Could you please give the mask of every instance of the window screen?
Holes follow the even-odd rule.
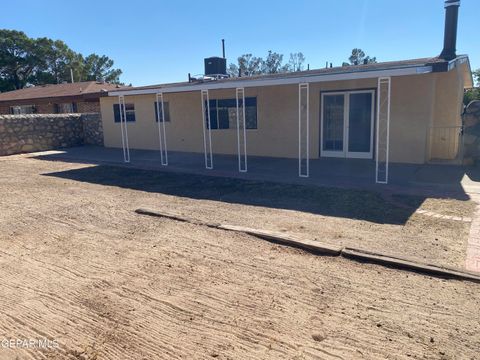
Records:
[[[135,116],[135,109],[134,104],[129,103],[131,104],[125,104],[126,121],[129,122],[134,122],[136,121]],[[119,124],[120,120],[120,106],[119,104],[115,104],[113,105],[114,115],[114,122]]]
[[[210,101],[210,115],[211,129],[236,129],[236,99],[214,99]],[[246,129],[257,129],[257,101],[256,97],[247,97],[245,100],[245,109]]]

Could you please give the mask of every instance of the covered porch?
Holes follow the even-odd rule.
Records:
[[[464,59],[448,63],[458,71],[435,74],[431,65],[420,59],[414,62],[371,68],[337,70],[333,73],[324,71],[264,77],[208,80],[128,89],[109,92],[109,98],[102,99],[102,114],[106,146],[123,150],[123,162],[142,161],[139,149],[152,150],[157,148],[159,165],[166,169],[174,165],[188,171],[202,166],[206,173],[215,171],[233,177],[241,177],[246,173],[266,173],[277,179],[285,168],[291,183],[294,177],[318,183],[320,174],[324,184],[363,183],[371,185],[405,183],[405,178],[421,166],[412,164],[424,164],[434,159],[456,160],[461,151],[460,95],[464,86],[463,77]],[[449,101],[436,101],[437,92],[446,87],[452,91]],[[452,112],[445,115],[446,108]]]
[[[168,150],[169,135],[166,126],[165,95],[181,92],[198,93],[201,106],[201,114],[192,115],[202,121],[203,159],[205,169],[224,171],[220,154],[220,161],[214,165],[214,157],[219,158],[212,145],[212,130],[223,129],[220,124],[220,113],[216,105],[212,105],[210,93],[219,90],[234,92],[235,97],[222,102],[230,101],[232,105],[226,111],[227,128],[235,131],[237,166],[238,173],[246,173],[252,169],[259,170],[262,165],[267,172],[269,168],[257,157],[248,154],[258,146],[258,142],[271,143],[272,139],[262,138],[261,133],[256,133],[257,145],[249,145],[249,132],[252,128],[248,126],[249,100],[254,100],[256,113],[257,98],[246,98],[245,92],[249,88],[259,88],[286,85],[292,86],[290,91],[297,88],[295,96],[299,98],[294,105],[299,114],[295,120],[290,114],[288,127],[281,130],[293,138],[297,135],[298,154],[296,159],[297,177],[308,179],[311,175],[310,167],[312,160],[312,142],[320,148],[317,154],[318,158],[368,159],[373,160],[374,166],[369,162],[367,166],[354,160],[348,167],[368,169],[373,173],[359,176],[378,184],[387,184],[389,180],[389,162],[391,77],[372,77],[361,74],[358,79],[371,79],[376,84],[374,88],[323,92],[317,87],[327,79],[308,78],[301,82],[296,79],[252,84],[247,81],[243,87],[234,87],[227,83],[200,85],[191,85],[196,91],[189,87],[182,89],[168,88],[155,92],[155,119],[158,130],[159,161],[161,165],[167,167],[169,163],[169,157],[179,155]],[[118,112],[124,163],[130,163],[131,159],[128,129],[129,116],[127,108],[132,109],[135,105],[126,103],[125,97],[139,95],[136,91],[125,91],[118,94]],[[310,104],[318,93],[321,99],[320,103],[314,105],[313,112]],[[279,163],[280,156],[272,156],[267,162],[271,164]],[[320,118],[319,124],[315,118],[313,129],[311,123],[311,116]],[[282,166],[293,166],[290,160],[287,165],[284,161]],[[344,176],[352,176],[348,169]],[[314,89],[313,94],[309,93],[312,85]],[[258,115],[255,113],[255,129]],[[334,163],[344,163],[344,161],[330,161]],[[282,141],[280,136],[277,141]]]

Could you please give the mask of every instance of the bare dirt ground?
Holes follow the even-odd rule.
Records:
[[[464,269],[470,223],[446,219],[440,219],[416,213],[417,209],[432,211],[438,214],[465,217],[471,217],[475,207],[474,201],[448,199],[426,198],[416,196],[392,195],[387,196],[365,191],[281,184],[184,174],[158,172],[107,166],[98,166],[56,171],[52,168],[50,176],[88,183],[138,190],[129,205],[133,208],[142,206],[174,212],[200,220],[286,232],[313,240],[381,252],[445,266]]]
[[[411,246],[429,251],[439,259],[460,259],[468,224],[442,221],[414,214],[411,209],[390,204],[383,198],[373,194],[334,190],[325,191],[292,187],[272,189],[265,185],[189,176],[171,175],[30,159],[25,156],[0,158],[0,276],[2,280],[0,295],[0,339],[46,338],[58,340],[59,348],[49,350],[0,348],[0,359],[375,359],[479,359],[480,339],[480,284],[440,279],[337,258],[319,257],[243,235],[169,220],[139,216],[132,211],[141,206],[170,210],[197,218],[277,230],[282,229],[333,241],[357,241],[366,246],[395,247],[395,252]],[[470,213],[473,205],[467,202],[428,199],[429,210],[458,207],[458,212]],[[410,207],[421,206],[425,199],[399,198]],[[365,206],[358,210],[358,197],[363,197]]]

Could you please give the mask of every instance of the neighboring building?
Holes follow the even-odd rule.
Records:
[[[69,83],[35,86],[17,90],[0,93],[0,114],[21,114],[38,113],[42,114],[63,113],[88,113],[100,111],[99,102],[99,98],[103,96],[107,96],[108,91],[119,89],[118,85],[92,81]]]
[[[459,1],[447,0],[445,5],[447,9],[444,50],[440,56],[430,58],[333,68],[249,77],[229,78],[218,76],[218,72],[225,73],[225,58],[211,58],[205,60],[205,77],[187,82],[112,90],[108,96],[100,98],[105,146],[155,150],[159,149],[183,152],[205,152],[206,167],[210,169],[212,153],[239,155],[240,169],[248,156],[299,158],[300,175],[309,175],[303,164],[311,158],[333,157],[363,159],[377,162],[377,182],[388,182],[388,162],[424,164],[432,160],[452,160],[458,157],[461,147],[462,125],[461,113],[464,89],[474,86],[468,56],[456,56],[456,25]]]

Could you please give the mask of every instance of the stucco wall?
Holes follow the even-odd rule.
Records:
[[[269,156],[294,157],[298,148],[297,137],[291,135],[298,128],[298,95],[296,86],[277,87],[246,89],[245,97],[257,96],[257,129],[247,129],[248,152],[250,155]],[[163,100],[169,102],[171,122],[166,122],[167,142],[169,150],[180,151],[203,152],[203,134],[201,101],[200,92],[189,92],[187,93],[165,94]],[[135,103],[136,122],[128,123],[129,144],[132,148],[149,149],[158,149],[158,128],[155,119],[154,105],[155,97],[151,95],[126,97],[126,103]],[[106,147],[121,147],[121,132],[119,123],[114,123],[113,114],[113,104],[118,102],[116,98],[101,98],[101,106]],[[236,154],[237,140],[236,129],[212,130],[212,148],[214,153],[227,154]],[[225,90],[223,91],[209,91],[210,99],[235,98],[235,90]]]
[[[435,98],[433,100],[433,111],[428,139],[429,145],[429,153],[427,154],[429,159],[455,159],[460,150],[461,140],[460,136],[462,121],[461,116],[463,108],[463,79],[466,63],[446,73],[438,73],[433,75],[434,79]]]
[[[391,89],[391,107],[390,130],[390,161],[404,163],[425,163],[427,156],[427,137],[428,129],[431,117],[433,93],[432,95],[432,88],[431,75],[417,75],[413,76],[397,77],[392,78]]]
[[[285,157],[294,158],[298,156],[298,85],[270,87],[245,88],[245,97],[257,97],[257,129],[247,129],[247,150],[249,155]],[[164,101],[169,102],[171,122],[166,123],[168,149],[174,151],[203,152],[203,137],[201,99],[200,92],[164,93]],[[132,148],[157,150],[159,146],[157,125],[155,121],[154,103],[155,95],[142,95],[140,96],[126,96],[125,103],[135,103],[136,122],[128,122],[129,145]],[[377,80],[373,80],[347,81],[332,83],[312,84],[310,88],[310,153],[313,158],[319,157],[320,107],[320,91],[374,88]],[[118,99],[114,97],[105,97],[100,99],[106,147],[122,147],[120,123],[114,123],[113,104],[118,103]],[[212,148],[214,153],[225,154],[237,154],[237,140],[236,129],[212,130]],[[210,99],[235,98],[235,89],[209,91]]]
[[[392,78],[390,137],[390,162],[423,163],[427,161],[430,153],[429,132],[432,124],[457,124],[460,115],[457,111],[459,86],[453,72],[417,75]],[[247,151],[249,155],[297,158],[298,154],[298,85],[288,85],[275,87],[245,88],[245,97],[257,97],[257,119],[258,129],[247,130]],[[168,149],[174,151],[203,152],[203,143],[201,101],[200,92],[171,93],[164,94],[164,101],[169,102],[171,122],[166,123]],[[128,122],[129,143],[131,148],[158,150],[158,129],[155,120],[154,103],[155,95],[142,95],[140,96],[126,96],[125,102],[135,104],[136,122]],[[368,89],[377,89],[377,79],[365,79],[354,81],[344,81],[310,84],[310,153],[312,158],[319,158],[320,134],[320,95],[322,91]],[[101,102],[105,147],[121,147],[120,123],[114,123],[113,104],[118,102],[117,97],[103,97]],[[236,128],[224,130],[212,130],[212,148],[214,153],[223,154],[236,154],[237,150]],[[209,91],[210,99],[235,98],[235,89]]]

